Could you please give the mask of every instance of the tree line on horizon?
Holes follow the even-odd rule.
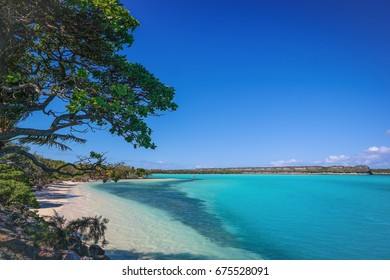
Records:
[[[386,169],[371,169],[365,165],[359,165],[355,166],[289,166],[267,167],[241,167],[233,168],[235,167],[223,168],[204,168],[190,169],[168,170],[155,169],[150,171],[151,173],[174,174],[295,174],[293,173],[300,174],[300,173],[307,174],[340,174],[345,173],[356,174],[365,174],[386,173],[390,173],[390,172],[386,172]]]

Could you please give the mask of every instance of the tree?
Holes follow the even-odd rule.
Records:
[[[121,179],[128,179],[132,177],[130,176],[134,176],[134,174],[131,167],[125,165],[121,163],[117,163],[119,164],[110,165],[106,167],[104,176],[102,178],[104,182],[106,182],[110,180],[114,181],[115,183],[119,181]]]
[[[138,177],[142,177],[146,176],[146,177],[150,175],[148,173],[145,169],[141,168],[137,168],[135,172],[135,173]]]
[[[156,148],[151,139],[151,130],[144,121],[149,116],[159,116],[163,111],[176,111],[177,105],[173,102],[174,89],[165,85],[139,64],[130,62],[119,52],[133,43],[132,32],[140,25],[117,0],[24,0],[20,1],[0,0],[0,158],[16,154],[27,158],[46,171],[59,172],[69,164],[52,169],[40,162],[38,158],[22,147],[29,144],[55,146],[62,150],[70,149],[67,142],[85,143],[85,139],[81,138],[79,134],[96,129],[107,129],[111,133],[122,137],[135,147]],[[47,129],[20,126],[22,122],[34,113],[43,115],[51,122]],[[102,161],[101,155],[93,154],[94,162],[82,162],[70,165],[81,170],[86,166],[91,169]]]

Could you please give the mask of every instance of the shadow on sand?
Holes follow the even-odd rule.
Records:
[[[69,186],[58,184],[59,185],[52,186],[47,189],[40,190],[35,193],[40,205],[40,208],[50,208],[59,207],[63,205],[67,199],[71,199],[79,196],[75,195],[68,194],[68,192]]]

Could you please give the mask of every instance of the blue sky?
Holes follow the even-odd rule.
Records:
[[[367,164],[373,167],[390,167],[390,30],[390,1],[342,1],[279,1],[211,1],[135,0],[122,2],[142,25],[134,32],[135,40],[133,46],[125,51],[130,61],[141,63],[165,83],[175,87],[178,110],[158,118],[149,118],[148,122],[153,130],[153,139],[158,146],[156,150],[134,149],[122,139],[102,132],[85,134],[88,144],[74,147],[73,151],[64,153],[51,149],[38,148],[37,151],[50,157],[70,160],[91,150],[108,152],[109,160],[124,161],[137,167],[158,168],[178,168],[252,166]]]

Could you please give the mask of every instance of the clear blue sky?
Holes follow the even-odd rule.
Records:
[[[138,167],[157,168],[180,168],[245,166],[367,164],[373,167],[390,167],[390,2],[377,0],[261,1],[250,0],[224,1],[135,0],[123,2],[141,24],[135,33],[135,43],[126,52],[130,61],[141,63],[165,83],[175,87],[178,111],[147,120],[153,130],[153,139],[158,146],[156,150],[134,149],[122,139],[101,132],[87,134],[88,144],[75,146],[73,151],[62,153],[56,150],[36,149],[49,157],[71,160],[78,154],[86,154],[89,150],[106,151],[113,162],[123,160]]]

